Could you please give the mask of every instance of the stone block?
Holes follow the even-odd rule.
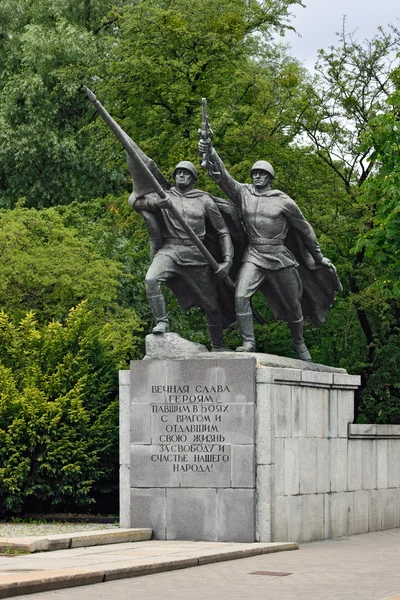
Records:
[[[284,495],[295,495],[300,493],[300,460],[299,439],[285,439],[284,450]]]
[[[298,495],[289,497],[288,533],[288,541],[299,542],[305,541],[306,522],[305,519],[305,502],[306,496]]]
[[[376,470],[377,476],[377,489],[384,489],[389,487],[389,472],[388,449],[388,441],[383,439],[377,439],[376,442],[376,462],[377,466]]]
[[[298,439],[299,443],[299,455],[300,477],[300,494],[315,494],[317,491],[317,439],[303,439]]]
[[[316,471],[317,479],[317,493],[320,494],[326,493],[330,491],[330,460],[329,447],[330,441],[327,439],[316,439],[317,463]]]
[[[328,449],[330,460],[331,488],[331,492],[343,492],[347,491],[348,451],[347,449],[348,441],[347,439],[336,438],[336,439],[329,440],[329,444]]]
[[[348,443],[348,465],[347,463],[348,487],[347,485],[349,491],[357,491],[363,489],[363,481],[362,474],[363,476],[362,461],[362,444],[365,443],[361,440],[349,440]]]
[[[389,487],[400,487],[400,440],[390,439],[388,442],[388,454],[390,458],[388,467],[388,471]]]
[[[256,487],[257,491],[256,502],[256,540],[260,542],[271,542],[272,537],[271,526],[272,528],[271,517],[271,511],[274,500],[272,488],[272,471],[273,467],[269,465],[261,465],[257,467],[257,483]]]
[[[218,402],[242,403],[247,402],[253,403],[255,399],[256,363],[255,359],[248,358],[234,360],[228,359],[224,359],[216,360],[216,367],[217,385],[228,386],[230,390],[218,394]]]
[[[375,426],[376,430],[375,434],[379,437],[396,438],[400,438],[400,425],[396,424],[378,424],[376,425]]]
[[[273,401],[271,401],[272,391],[272,386],[267,384],[257,384],[257,391],[256,416],[255,418],[256,440],[256,460],[257,464],[271,464],[273,460],[274,428],[273,413]]]
[[[180,472],[174,471],[174,466],[180,463],[169,462],[170,459],[174,461],[175,455],[171,454],[164,454],[160,452],[160,447],[155,445],[131,445],[131,465],[130,472],[131,488],[170,487],[179,487],[181,479]],[[230,468],[229,470],[229,480],[230,478]]]
[[[13,556],[13,553],[32,553],[46,551],[48,550],[49,543],[47,538],[39,536],[37,537],[30,536],[25,538],[8,538],[4,537],[0,538],[0,553],[10,553],[9,556]],[[2,597],[8,597],[8,594]],[[4,576],[1,578],[3,580]]]
[[[324,539],[324,494],[310,494],[305,496],[304,495],[303,508],[303,524],[302,528],[303,532],[303,540],[301,541],[308,542],[315,541]]]
[[[349,423],[352,423],[354,419],[354,392],[346,390],[338,390],[338,436],[344,438],[348,438],[348,429]]]
[[[222,446],[214,445],[218,447],[211,454],[199,453],[187,453],[187,463],[180,463],[173,468],[179,472],[180,478],[179,487],[186,488],[211,488],[224,487],[229,488],[232,484],[232,474],[233,468],[231,452],[233,446],[227,445]],[[243,472],[239,472],[236,477],[246,479],[246,476]],[[251,470],[247,476],[248,481],[251,477]],[[254,449],[251,445],[251,450],[254,456]]]
[[[291,500],[291,496],[276,496],[273,504],[271,513],[272,517],[271,536],[271,542],[281,542],[294,541],[289,539],[290,506]]]
[[[247,489],[217,489],[217,540],[223,542],[228,542],[246,543],[255,541],[255,491]]]
[[[231,488],[254,488],[255,484],[255,449],[253,445],[231,445]],[[220,487],[218,479],[215,487]]]
[[[130,384],[130,371],[129,369],[127,370],[120,370],[119,373],[119,386],[129,386]]]
[[[381,526],[382,530],[391,529],[397,527],[397,489],[387,489],[385,490],[380,490],[381,514]]]
[[[365,533],[369,531],[369,498],[370,492],[366,491],[356,491],[353,495],[353,512],[352,517],[349,521],[349,530],[348,534],[351,535]]]
[[[291,400],[292,390],[290,386],[279,385],[275,385],[273,389],[274,409],[275,437],[282,437],[289,438],[291,435]]]
[[[380,494],[380,490],[371,490],[369,493],[369,532],[377,531],[381,530],[382,519],[382,515],[381,510],[382,510]]]
[[[333,373],[333,385],[336,387],[344,387],[344,388],[348,387],[353,389],[357,389],[361,383],[361,377],[359,376],[343,374]]]
[[[396,491],[396,527],[400,527],[400,488],[397,488]]]
[[[273,483],[273,492],[274,496],[284,496],[285,482],[285,438],[276,438],[274,446],[274,467],[273,474],[274,472]]]
[[[166,539],[166,491],[163,489],[151,488],[153,489],[137,488],[131,489],[131,520],[130,527],[143,527],[152,528],[154,539],[162,540]]]
[[[328,404],[329,390],[322,388],[303,387],[301,391],[306,396],[307,408],[307,437],[312,438],[321,438],[325,437],[327,433],[328,411]]]
[[[333,382],[333,373],[327,373],[315,371],[301,371],[301,381],[302,385],[324,387],[330,387]]]
[[[217,541],[217,494],[215,489],[166,489],[167,504],[166,509],[166,539],[173,540]],[[232,511],[231,518],[234,519],[234,512]]]
[[[328,437],[332,438],[336,438],[338,435],[338,390],[334,389],[330,389],[328,397],[328,410],[327,417],[328,421],[327,426],[327,433]]]
[[[130,506],[131,497],[130,494],[130,465],[120,465],[119,480],[119,494],[120,516],[120,527],[126,528],[131,527]]]
[[[273,378],[275,382],[287,382],[288,384],[292,383],[296,384],[301,382],[302,372],[300,369],[288,368],[274,368],[270,370],[272,370],[273,374]]]
[[[348,430],[349,437],[354,438],[370,437],[374,438],[376,435],[376,424],[358,424],[350,423]]]
[[[292,388],[292,422],[291,427],[292,433],[292,437],[300,437],[302,438],[307,437],[307,398],[302,389],[298,386]]]
[[[348,535],[349,524],[348,523],[348,517],[349,513],[352,509],[353,497],[353,493],[345,492],[339,493],[324,494],[324,511],[325,515],[324,532],[324,537],[327,539],[331,539]]]
[[[111,544],[132,542],[147,541],[151,538],[152,532],[152,528],[119,528],[121,529],[109,530],[106,529],[97,531],[90,531],[74,533],[69,534],[70,540],[70,548],[78,548]]]
[[[130,407],[130,430],[131,434],[130,441],[131,444],[152,444],[151,425],[151,405],[140,403],[132,403]]]
[[[119,388],[119,456],[120,464],[129,464],[130,460],[130,401],[129,392],[130,386],[123,386]],[[128,390],[128,393],[122,393],[121,390]]]
[[[266,367],[263,367],[258,365],[255,372],[256,372],[256,381],[257,387],[261,384],[272,384],[274,380],[274,378],[273,374],[274,370],[270,368]]]
[[[167,388],[167,363],[171,361],[154,360],[150,359],[143,361],[131,361],[131,402],[137,403],[167,402],[168,398],[168,392],[162,390]]]
[[[376,457],[376,446],[374,440],[362,440],[362,481],[363,489],[368,490],[376,489],[377,485],[377,481],[376,466],[377,462]],[[349,444],[354,442],[349,440]]]
[[[129,402],[130,400],[130,385],[120,385],[119,388],[119,402]]]

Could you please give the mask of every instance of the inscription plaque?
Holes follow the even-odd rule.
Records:
[[[165,518],[165,524],[159,530],[158,537],[169,539],[226,539],[225,526],[221,528],[221,523],[226,523],[231,530],[235,514],[248,515],[249,532],[244,535],[242,522],[238,541],[250,541],[254,539],[254,458],[255,362],[253,358],[236,359],[202,360],[197,358],[177,361],[157,360],[131,361],[131,395],[130,410],[131,452],[130,481],[132,504],[144,497],[144,490],[157,490],[157,505]],[[192,511],[195,504],[197,529],[189,533],[176,522],[176,507],[169,506],[167,502],[175,502],[179,496],[179,523],[184,515],[193,521]],[[146,505],[151,504],[152,492],[146,494]],[[230,502],[231,519],[225,514]],[[228,488],[233,492],[228,496],[221,491]],[[216,518],[223,509],[225,517]],[[167,492],[171,488],[177,488],[175,492]],[[155,521],[160,524],[160,514]],[[154,514],[154,507],[147,512]],[[160,494],[160,488],[164,488],[164,494]],[[132,526],[138,526],[133,519]]]

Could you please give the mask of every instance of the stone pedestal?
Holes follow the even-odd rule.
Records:
[[[393,425],[352,425],[354,417],[354,392],[360,383],[359,377],[349,375],[343,370],[281,357],[252,353],[202,353],[195,358],[153,359],[132,362],[130,371],[120,371],[121,510],[120,521],[122,527],[151,527],[156,538],[163,539],[246,542],[304,542],[400,526],[400,427]]]
[[[230,360],[221,358],[204,360],[196,358],[184,360],[158,360],[132,361],[130,373],[129,393],[122,393],[121,412],[121,521],[131,527],[152,527],[156,539],[255,542],[255,359]]]

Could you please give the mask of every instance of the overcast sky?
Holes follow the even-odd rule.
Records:
[[[351,32],[357,30],[355,36],[358,41],[369,39],[376,33],[379,25],[386,29],[389,23],[395,25],[400,29],[400,0],[302,0],[306,7],[295,6],[292,11],[296,18],[293,18],[292,23],[302,38],[293,33],[288,33],[285,38],[279,38],[292,46],[291,55],[303,62],[306,67],[311,68],[314,64],[317,57],[317,50],[321,48],[327,48],[331,45],[336,45],[337,38],[334,34],[342,29],[343,15],[346,15],[346,31]]]

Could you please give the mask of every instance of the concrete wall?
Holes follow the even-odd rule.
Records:
[[[400,426],[376,425],[351,425],[354,417],[354,390],[359,386],[359,377],[342,374],[261,367],[256,370],[257,383],[256,438],[257,540],[262,541],[311,541],[391,528],[400,526]]]

